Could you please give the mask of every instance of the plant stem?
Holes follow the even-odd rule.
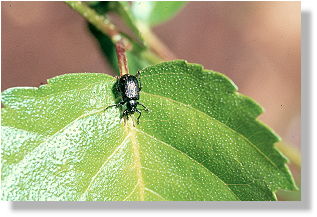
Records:
[[[129,74],[128,68],[128,64],[126,54],[126,50],[124,45],[123,45],[121,41],[119,41],[119,42],[115,44],[117,57],[118,61],[118,65],[120,72],[120,76],[121,76],[125,74]]]
[[[165,59],[163,59],[159,57],[148,49],[145,50],[140,53],[140,57],[146,59],[149,63],[153,64],[157,64],[163,61]]]
[[[116,44],[119,40],[123,41],[126,46],[128,46],[129,42],[124,36],[122,36],[115,26],[111,23],[107,17],[98,14],[92,9],[83,2],[79,1],[66,1],[67,4],[81,15],[89,22],[102,32],[110,37],[113,43]]]
[[[154,52],[162,59],[166,61],[171,60],[177,59],[173,52],[155,35],[149,27],[141,23],[138,23],[137,25],[145,41]]]
[[[120,76],[124,75],[129,73],[127,64],[126,51],[131,49],[133,47],[132,46],[129,40],[120,33],[117,29],[107,18],[107,17],[100,15],[84,3],[79,1],[66,1],[66,2],[70,7],[76,11],[82,16],[89,22],[95,26],[98,29],[105,34],[108,35],[115,46],[117,55],[119,68],[120,72]]]
[[[123,35],[116,27],[108,18],[104,16],[99,14],[84,3],[79,1],[65,1],[69,6],[76,11],[82,16],[89,22],[106,35],[108,35],[115,46],[119,65],[120,75],[127,74],[128,70],[127,62],[126,51],[132,50],[141,58],[143,58],[152,64],[156,64],[164,60],[173,59],[169,54],[162,49],[154,49],[152,50],[157,51],[158,55],[149,49],[145,48],[140,49],[140,45],[136,46],[134,41]],[[161,48],[166,47],[152,34],[157,40],[148,40],[151,47]],[[148,32],[147,36],[148,38],[152,35]],[[156,45],[155,41],[159,42]]]

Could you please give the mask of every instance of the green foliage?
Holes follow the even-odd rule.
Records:
[[[136,2],[132,2],[132,8],[131,6],[132,12],[133,14],[136,19],[150,26],[153,26],[161,23],[166,21],[176,15],[176,13],[180,11],[179,10],[183,8],[186,2],[178,1],[171,1],[167,2],[161,1],[134,1]]]
[[[291,190],[297,189],[285,164],[287,160],[272,146],[278,139],[273,132],[255,119],[263,110],[250,99],[236,92],[236,86],[227,78],[219,73],[202,69],[200,65],[188,64],[183,61],[171,61],[145,68],[142,72],[143,88],[140,101],[150,109],[149,113],[144,112],[139,125],[134,126],[131,118],[125,123],[120,118],[120,111],[115,108],[104,110],[107,106],[115,103],[113,92],[114,78],[104,74],[90,73],[62,75],[49,80],[48,84],[35,88],[14,88],[6,90],[1,97],[4,107],[2,111],[2,178],[2,199],[7,200],[184,200],[275,200],[274,192],[278,189]]]

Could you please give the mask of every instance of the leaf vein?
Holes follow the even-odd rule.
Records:
[[[226,186],[228,190],[232,192],[233,195],[237,197],[237,199],[239,199],[237,195],[228,187],[227,186],[227,184],[218,176],[202,164],[195,159],[191,157],[187,154],[183,152],[169,144],[165,142],[160,140],[153,136],[148,134],[145,132],[139,129],[136,129],[136,131],[137,131],[144,134],[145,135],[159,142],[159,143],[164,145],[168,147],[173,149],[175,151],[186,157],[193,162],[194,162],[199,165],[203,168],[209,172],[209,174],[218,178],[218,180]]]
[[[83,197],[88,191],[92,185],[94,181],[98,175],[104,168],[106,165],[117,152],[124,146],[126,141],[129,137],[129,135],[127,135],[123,140],[116,148],[107,158],[101,166],[96,173],[91,179],[91,180],[87,186],[87,187],[80,197],[81,200]]]
[[[139,182],[137,182],[137,183],[134,187],[132,191],[128,194],[129,195],[122,200],[123,201],[127,201],[128,198],[134,193],[137,188],[139,184]]]
[[[155,191],[148,188],[145,188],[145,190],[159,197],[163,200],[167,201],[167,199],[166,199],[158,193]]]
[[[278,170],[280,170],[276,164],[264,153],[255,145],[247,138],[243,135],[239,133],[227,125],[226,125],[220,121],[212,117],[206,113],[200,110],[193,107],[192,106],[191,104],[186,104],[175,100],[164,96],[143,92],[144,94],[159,98],[164,99],[173,103],[179,104],[181,105],[189,108],[196,111],[196,112],[208,117],[210,119],[211,119],[219,124],[224,126],[228,129],[237,134],[243,139],[259,153],[271,164]]]

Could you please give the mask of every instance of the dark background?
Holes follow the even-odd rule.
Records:
[[[222,72],[231,78],[238,86],[240,92],[253,98],[265,108],[265,113],[258,117],[271,127],[282,137],[284,142],[291,147],[300,148],[300,93],[301,66],[300,57],[300,28],[301,18],[299,2],[190,2],[175,18],[154,28],[156,34],[179,59],[185,59],[190,62],[203,64],[205,68]],[[113,75],[113,71],[103,58],[96,41],[87,30],[85,22],[79,15],[62,2],[1,2],[1,31],[2,56],[1,63],[1,90],[17,86],[38,86],[49,78],[65,73],[76,72],[99,72]],[[285,200],[300,200],[299,193],[289,194],[282,194],[278,197]],[[300,168],[290,165],[299,184],[300,178]]]

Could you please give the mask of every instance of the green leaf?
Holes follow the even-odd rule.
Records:
[[[6,90],[1,97],[4,107],[2,111],[2,178],[2,199],[7,200],[176,200],[276,200],[274,192],[278,189],[295,190],[295,185],[286,165],[286,160],[272,145],[279,139],[273,132],[255,119],[263,110],[250,99],[237,93],[235,85],[222,74],[202,69],[201,65],[189,64],[184,61],[172,61],[145,68],[142,72],[142,89],[140,101],[149,108],[151,112],[143,112],[139,125],[134,126],[131,117],[126,123],[120,119],[120,110],[115,108],[104,109],[115,102],[114,89],[115,79],[107,75],[94,73],[67,74],[50,79],[47,84],[36,88],[14,88]]]
[[[175,16],[177,12],[179,12],[184,6],[186,2],[178,1],[168,1],[170,2],[164,1],[134,1],[136,2],[132,2],[132,12],[135,18],[151,26],[159,24],[168,20]]]

